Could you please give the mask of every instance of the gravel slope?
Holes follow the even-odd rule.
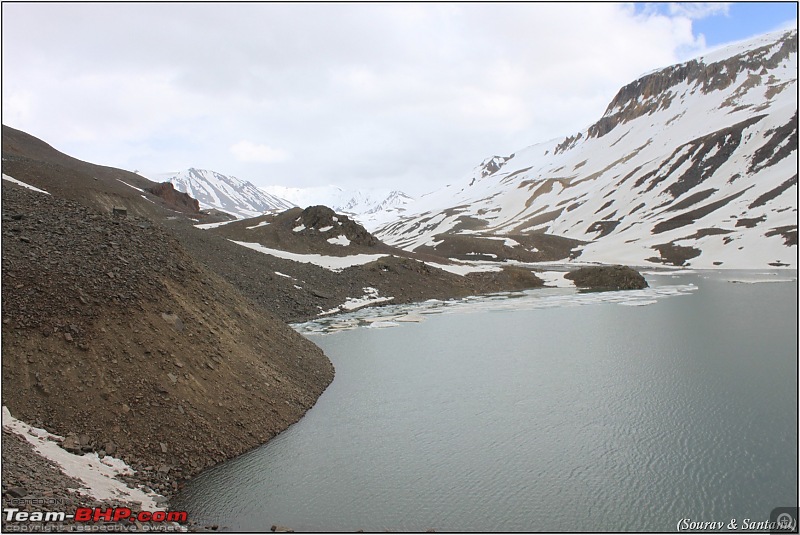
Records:
[[[82,451],[96,451],[110,447],[158,490],[170,493],[172,481],[191,476],[203,469],[262,444],[300,418],[333,379],[333,368],[320,349],[291,330],[284,322],[248,301],[232,286],[196,262],[166,229],[148,220],[132,218],[120,220],[78,204],[2,182],[2,303],[3,403],[19,419],[62,436],[84,437]]]

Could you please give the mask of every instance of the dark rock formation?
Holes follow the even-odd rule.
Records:
[[[196,213],[200,212],[199,202],[186,193],[176,190],[171,182],[162,182],[145,190],[164,199],[168,205],[180,207],[182,212]]]
[[[791,53],[797,51],[797,31],[786,32],[779,42],[781,48],[767,57],[772,48],[771,44],[735,55],[722,61],[707,64],[694,60],[667,68],[645,76],[623,87],[609,105],[603,117],[588,129],[589,137],[602,137],[618,125],[668,107],[675,95],[669,90],[684,81],[691,86],[697,84],[703,93],[726,88],[735,81],[741,71],[750,70],[754,72],[774,68]]]
[[[377,245],[379,241],[362,226],[344,215],[338,214],[328,207],[321,205],[307,207],[300,215],[300,219],[303,225],[309,229],[314,229],[318,231],[325,228],[330,227],[336,228],[340,227],[340,231],[336,235],[343,235],[354,244],[370,247]]]
[[[486,159],[481,165],[481,176],[482,178],[493,174],[499,170],[505,163],[513,157],[513,154],[507,157],[499,156],[495,155],[490,158]]]
[[[592,266],[580,268],[565,275],[565,278],[572,280],[577,287],[595,290],[626,290],[647,288],[648,284],[642,275],[637,271],[627,266],[617,265],[612,266]]]

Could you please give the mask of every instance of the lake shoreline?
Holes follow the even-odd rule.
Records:
[[[552,318],[566,318],[570,317],[585,318],[599,314],[603,317],[610,317],[619,316],[627,318],[636,318],[642,315],[662,314],[662,310],[674,309],[679,310],[694,309],[698,296],[707,291],[714,291],[719,296],[724,296],[732,292],[738,295],[756,295],[766,293],[773,296],[776,291],[780,292],[777,286],[770,284],[765,285],[756,283],[768,282],[768,279],[785,279],[783,270],[771,270],[771,276],[764,275],[766,270],[743,270],[738,273],[731,273],[731,276],[713,277],[708,278],[709,274],[704,271],[700,273],[686,274],[678,274],[665,272],[659,275],[648,276],[649,281],[653,283],[651,289],[644,291],[635,291],[628,294],[629,298],[625,299],[624,292],[612,292],[604,294],[581,294],[575,291],[549,291],[550,297],[543,302],[541,307],[517,309],[518,303],[543,301],[531,296],[539,291],[522,292],[518,295],[508,296],[499,295],[482,298],[463,300],[463,310],[475,312],[471,314],[441,314],[443,307],[453,311],[461,310],[462,306],[449,305],[445,307],[440,303],[428,303],[433,307],[440,307],[436,310],[432,310],[433,315],[421,314],[424,318],[430,318],[423,323],[411,322],[398,322],[398,329],[364,329],[341,334],[336,336],[320,338],[312,337],[311,339],[323,347],[341,373],[337,375],[337,379],[326,392],[326,403],[316,406],[314,412],[306,415],[291,432],[282,434],[280,440],[240,458],[225,463],[208,472],[204,472],[200,478],[191,483],[190,488],[185,489],[176,502],[184,506],[190,503],[202,503],[202,509],[209,515],[219,518],[221,524],[229,525],[231,529],[250,529],[254,522],[261,522],[268,526],[274,524],[285,526],[298,530],[308,529],[315,530],[322,529],[323,526],[333,530],[367,529],[365,530],[378,529],[374,526],[384,526],[379,529],[390,529],[418,531],[420,529],[434,529],[438,530],[462,529],[466,525],[472,525],[475,529],[480,528],[484,524],[454,524],[444,520],[448,515],[452,517],[453,510],[444,503],[439,504],[439,500],[448,500],[447,496],[437,494],[435,499],[430,497],[426,499],[434,501],[428,502],[428,511],[432,506],[434,511],[439,510],[442,515],[437,515],[438,521],[432,521],[430,515],[426,516],[415,512],[415,508],[404,508],[406,515],[390,515],[383,520],[365,521],[357,512],[364,510],[361,506],[349,513],[347,508],[341,510],[342,504],[334,496],[343,493],[342,500],[347,503],[357,498],[367,500],[369,496],[375,496],[370,500],[375,500],[379,503],[400,503],[400,497],[405,496],[404,500],[409,497],[405,494],[396,494],[417,479],[413,477],[413,473],[426,473],[423,467],[408,473],[391,471],[393,466],[406,466],[416,459],[425,457],[424,452],[428,451],[433,446],[427,442],[429,438],[439,436],[441,440],[448,435],[447,427],[440,429],[439,424],[445,425],[443,424],[451,418],[445,413],[441,415],[446,420],[439,420],[436,414],[443,409],[454,410],[460,406],[462,402],[452,404],[448,401],[453,393],[448,391],[440,392],[446,384],[466,373],[483,359],[475,360],[472,357],[469,361],[470,365],[463,369],[459,366],[447,365],[445,374],[448,378],[454,373],[451,379],[443,384],[434,371],[436,367],[435,363],[441,360],[436,350],[430,349],[435,352],[424,356],[419,347],[427,347],[427,342],[418,339],[421,332],[427,332],[435,327],[434,323],[439,324],[452,325],[464,321],[469,325],[481,326],[481,328],[489,328],[484,326],[485,321],[480,318],[496,318],[500,321],[506,311],[512,311],[519,312],[519,318],[534,317],[541,319]],[[417,393],[414,397],[420,396],[428,401],[423,402],[424,406],[431,408],[441,407],[429,415],[438,423],[429,422],[425,423],[426,417],[420,421],[415,417],[394,414],[390,417],[386,415],[382,416],[375,422],[369,419],[365,420],[358,416],[357,407],[361,407],[365,414],[374,414],[378,410],[380,415],[384,409],[397,405],[402,414],[415,414],[422,417],[425,413],[409,412],[405,407],[409,400],[406,392],[410,389]],[[227,517],[217,508],[228,502],[225,500],[233,500],[237,503],[248,502],[247,492],[255,492],[261,497],[261,492],[265,492],[262,503],[268,504],[268,508],[271,513],[251,511],[239,514],[236,521],[230,520],[223,520]],[[325,447],[311,457],[303,455],[296,456],[309,445],[319,443],[320,437],[325,437],[323,442],[332,446],[343,439],[334,438],[338,435],[331,435],[334,431],[328,427],[337,428],[343,425],[347,427],[340,430],[349,437],[344,444],[349,444],[353,441],[353,446],[364,441],[370,445],[367,450],[353,449],[349,447],[337,454],[332,454],[329,447]],[[403,357],[396,360],[385,360],[382,356],[381,346],[373,346],[372,342],[366,343],[361,341],[364,337],[373,332],[380,335],[381,339],[393,339],[396,346],[398,340],[407,340],[412,345],[404,350]],[[468,391],[474,392],[472,397],[477,405],[465,400],[463,402],[468,414],[470,414],[469,407],[474,407],[478,414],[488,411],[492,413],[495,409],[491,406],[496,405],[495,401],[488,406],[484,403],[477,403],[481,399],[485,399],[485,395],[480,394],[489,386],[483,384],[488,376],[478,373],[476,378],[480,378],[476,384],[471,382]],[[474,447],[469,447],[465,451],[478,452],[482,451],[491,452],[492,448],[486,449],[480,446],[485,439],[492,443],[503,443],[502,439],[489,430],[485,430],[477,435],[467,434],[472,438],[452,438],[454,444],[462,444],[465,448],[472,443]],[[363,359],[370,361],[381,361],[375,363],[375,371],[386,376],[393,384],[397,384],[403,387],[395,395],[385,389],[390,385],[385,385],[369,375],[364,375],[360,368]],[[356,483],[342,487],[342,483],[335,483],[329,471],[338,471],[336,459],[349,459],[352,454],[354,462],[362,468],[349,467],[349,461],[341,467],[349,477],[355,477],[354,474],[359,474]],[[292,507],[286,508],[291,501],[301,499],[295,492],[311,492],[306,499],[311,500],[320,507],[315,506],[315,511],[292,511]],[[589,374],[593,379],[581,388],[586,391],[587,386],[598,383],[603,384],[603,377],[610,373],[604,381],[618,377],[614,367],[606,370],[604,365],[599,369]],[[347,354],[350,352],[346,348],[355,343],[354,349],[361,346],[373,348],[361,356],[353,358],[344,358],[339,349],[337,353],[329,353],[334,346],[344,349]],[[365,389],[374,393],[366,399],[381,400],[378,405],[368,403],[364,401],[352,400],[350,398]],[[529,440],[535,437],[535,441],[555,441],[558,434],[550,436],[551,430],[546,433],[537,433],[533,435],[524,434]],[[415,436],[423,441],[415,440],[412,448],[400,448],[401,436]],[[633,388],[635,393],[639,391],[635,384],[641,383],[640,379],[633,382],[626,380],[619,383],[624,393]],[[507,368],[507,364],[521,361],[515,359],[507,362],[500,360],[495,364],[487,363],[491,369],[501,371]],[[423,384],[417,384],[416,376],[406,375],[417,368],[428,370],[421,377]],[[371,311],[374,313],[371,317],[376,319],[373,323],[381,321],[381,316],[388,307],[379,307]],[[583,410],[570,410],[563,415],[567,420],[574,419],[583,414]],[[391,452],[393,461],[376,459],[377,452],[385,450]],[[651,403],[636,403],[624,407],[634,408],[638,411],[649,407]],[[646,354],[641,354],[622,365],[625,370],[629,369],[631,363],[636,363]],[[212,482],[223,476],[226,482],[227,488],[216,486]],[[513,522],[509,524],[503,524],[505,529],[511,530],[520,529],[519,525],[514,523],[513,518],[508,518]],[[504,419],[515,413],[516,409],[510,413],[504,412],[500,404],[498,417]],[[380,422],[396,422],[391,428],[375,427]],[[694,354],[688,361],[684,359],[680,361],[690,363],[700,357],[708,358],[702,354]],[[451,336],[446,337],[450,344],[459,344],[460,335],[455,338]],[[321,507],[322,503],[318,502],[325,496],[325,500],[334,500],[326,507]],[[314,479],[313,491],[306,485],[301,482],[308,482],[310,477]],[[497,357],[504,354],[501,349],[497,348],[498,353],[492,353],[492,362]],[[546,385],[537,383],[532,392],[540,391]],[[511,399],[512,406],[516,406],[526,398],[524,397],[517,400]],[[282,457],[289,454],[292,461],[288,462],[279,462]],[[644,306],[640,308],[632,308],[628,306],[614,306],[618,305],[629,305],[637,303]],[[270,477],[263,477],[255,475],[266,469]],[[508,393],[490,387],[491,391],[504,396]],[[394,497],[387,502],[381,501],[380,497],[385,493],[390,493],[384,498]],[[532,328],[536,326],[539,322],[526,321],[525,324]],[[568,374],[565,378],[580,379],[581,375]],[[602,309],[595,306],[580,306],[576,309],[571,307],[576,305],[588,305],[601,304]],[[532,347],[536,347],[547,339],[534,336],[539,342]],[[475,315],[483,310],[492,314],[488,316]],[[554,363],[564,360],[562,356],[556,354]],[[534,405],[524,404],[530,409],[534,410],[539,404],[538,402]],[[447,474],[458,473],[458,469],[452,468],[447,471]],[[619,408],[612,410],[611,415],[620,415]],[[509,378],[520,375],[511,369]],[[388,480],[392,480],[392,485],[388,488],[383,482]],[[719,423],[719,431],[727,433],[724,426]],[[398,312],[392,311],[390,306],[385,312],[390,315]],[[465,329],[463,334],[475,330],[474,327]],[[698,291],[698,286],[686,285],[690,280],[700,287]],[[276,495],[272,489],[280,489],[285,489]],[[547,523],[543,529],[556,529]],[[691,318],[684,318],[688,325],[692,325]],[[530,457],[530,460],[541,458],[541,454]],[[460,426],[459,429],[468,430],[472,426]],[[630,334],[634,334],[638,331],[633,325]],[[471,495],[456,493],[456,495],[465,498]],[[675,337],[668,336],[665,340],[676,341]],[[473,463],[476,469],[483,465],[478,462]],[[544,367],[539,371],[546,371],[549,367],[543,362]],[[367,311],[362,311],[363,317],[370,317]],[[241,473],[241,481],[232,474]],[[495,480],[491,477],[485,480],[487,484]],[[726,342],[732,347],[736,348],[736,344],[732,342]],[[708,413],[719,417],[719,413],[712,411]],[[564,528],[566,525],[554,524],[557,528]],[[333,494],[328,494],[335,488],[339,490]],[[596,331],[595,335],[602,333],[605,329]],[[422,492],[418,484],[412,486]],[[389,508],[383,511],[387,514],[393,509]],[[355,438],[350,435],[351,431],[356,432]],[[790,282],[796,283],[796,278],[792,277]],[[652,391],[652,387],[648,387],[644,392]],[[609,422],[617,421],[617,417],[613,417]],[[375,475],[375,482],[371,479],[370,474]],[[519,432],[512,433],[512,437],[518,436]],[[325,466],[325,470],[320,473],[321,466]],[[500,344],[504,349],[509,344]],[[451,461],[441,460],[446,465]],[[484,304],[478,307],[472,306],[480,303]],[[341,316],[337,319],[331,321],[335,322],[341,320]],[[390,369],[382,370],[385,366],[390,366]],[[389,436],[383,437],[385,432],[389,432]],[[248,487],[253,487],[254,491],[248,491]],[[408,314],[413,315],[410,310],[405,310]],[[406,363],[406,359],[411,359],[414,361]],[[261,462],[269,462],[262,467]],[[448,331],[454,334],[461,331]],[[665,454],[673,450],[666,449]],[[204,523],[209,516],[204,516]],[[603,347],[604,343],[600,343],[599,347]],[[657,392],[664,388],[656,388]],[[619,424],[625,423],[623,418]],[[580,389],[570,391],[580,392]],[[460,445],[456,451],[461,451]],[[355,316],[357,312],[349,314]],[[411,332],[411,339],[407,338]],[[371,324],[365,321],[364,325]],[[553,310],[540,310],[540,308]],[[558,381],[551,383],[557,385]],[[678,382],[679,387],[684,386]],[[541,351],[538,347],[537,354]],[[477,423],[472,423],[481,428]],[[350,426],[355,426],[349,431]],[[565,462],[561,459],[558,463]],[[597,467],[590,470],[596,471]],[[740,284],[742,283],[754,283],[752,284]],[[512,347],[518,347],[515,343]],[[698,417],[703,413],[697,413]],[[360,439],[357,435],[363,435]],[[315,451],[319,448],[311,448]],[[205,494],[197,494],[202,491]],[[482,477],[477,480],[483,481]],[[450,488],[451,483],[446,486]],[[254,516],[250,518],[251,512]],[[658,304],[653,303],[654,299]],[[674,355],[669,358],[674,359]],[[338,449],[334,447],[334,452]],[[320,467],[314,468],[318,464]],[[389,473],[384,473],[387,469]],[[457,486],[451,488],[461,488]],[[290,495],[285,495],[286,491]],[[676,287],[679,291],[675,291]],[[442,407],[441,403],[445,403]],[[611,409],[616,405],[612,405]]]
[[[648,276],[677,276],[689,273],[730,273],[735,276],[730,277],[730,282],[760,283],[774,281],[762,277],[766,275],[778,275],[774,272],[788,273],[790,280],[796,280],[797,271],[780,269],[772,270],[686,270],[666,269],[664,270],[654,270],[647,272]],[[318,396],[313,405],[304,412],[297,421],[290,424],[266,442],[256,445],[250,450],[238,454],[214,465],[215,466],[229,462],[249,452],[268,444],[271,440],[282,434],[306,415],[307,411],[315,405],[319,398]],[[190,478],[173,479],[168,474],[166,480],[169,484],[176,483],[175,491],[179,492],[183,485],[192,479],[205,473],[207,468]],[[168,500],[175,496],[175,492],[164,492],[164,497],[159,503],[169,511],[170,504]],[[132,490],[139,484],[147,485],[147,481],[135,477],[127,480],[128,485]],[[98,506],[112,507],[121,503],[117,501],[105,501],[101,499],[97,501]],[[486,295],[470,296],[474,300],[494,296]],[[209,526],[192,525],[190,520],[191,529],[201,529]],[[326,319],[332,319],[347,315],[341,314],[331,315]],[[422,303],[398,303],[413,307]],[[330,382],[320,396],[330,387]],[[738,276],[739,272],[748,276]],[[398,305],[397,303],[392,303],[387,306]],[[502,297],[498,293],[494,297]],[[785,282],[783,279],[775,282]],[[383,305],[378,305],[383,309]],[[315,320],[320,320],[318,316]],[[6,497],[4,493],[4,502]]]

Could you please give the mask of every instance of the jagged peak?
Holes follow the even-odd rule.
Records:
[[[151,178],[170,182],[180,191],[188,193],[200,202],[201,208],[210,209],[216,209],[233,214],[238,218],[255,216],[261,213],[277,210],[284,210],[293,206],[291,202],[277,196],[261,190],[249,181],[243,180],[231,175],[227,175],[211,170],[191,167],[182,171],[158,174]]]
[[[406,199],[413,200],[413,198],[402,191],[398,190],[392,190],[385,200],[387,200],[400,198],[401,199]]]
[[[618,125],[644,115],[650,114],[669,105],[673,96],[668,90],[683,82],[705,94],[715,91],[727,89],[744,70],[759,73],[764,69],[772,69],[797,52],[797,29],[768,34],[723,48],[698,58],[649,73],[622,87],[608,106],[602,118],[588,129],[588,137],[602,137]]]
[[[479,178],[483,178],[491,175],[495,173],[507,163],[514,155],[513,154],[509,156],[501,156],[495,155],[485,159],[481,163],[476,169],[476,176]],[[470,185],[474,184],[475,179],[474,177]]]

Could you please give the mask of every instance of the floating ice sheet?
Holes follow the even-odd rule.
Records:
[[[644,306],[656,304],[660,299],[689,294],[698,289],[693,283],[680,285],[667,285],[639,290],[596,292],[580,292],[574,288],[544,288],[519,292],[510,292],[480,296],[472,296],[461,299],[445,301],[431,300],[420,303],[393,305],[361,309],[348,313],[334,315],[308,322],[293,325],[294,329],[303,335],[329,334],[359,327],[393,327],[409,322],[422,322],[431,314],[464,313],[487,311],[524,310],[579,306],[606,303],[613,303],[626,306]]]

